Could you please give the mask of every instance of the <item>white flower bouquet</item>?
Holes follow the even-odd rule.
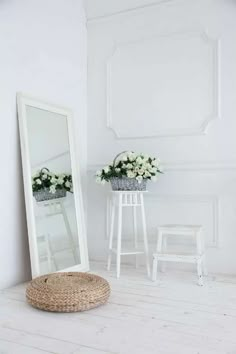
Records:
[[[41,201],[46,200],[53,199],[65,196],[67,191],[73,193],[73,187],[72,178],[71,174],[57,174],[50,172],[47,168],[43,168],[35,173],[32,177],[32,186],[33,194],[37,201]]]
[[[160,160],[157,158],[153,158],[147,155],[142,153],[138,154],[134,152],[130,151],[126,151],[117,155],[112,164],[108,165],[101,170],[96,172],[96,182],[103,184],[106,182],[111,182],[112,188],[114,190],[146,190],[146,184],[148,180],[155,181],[157,180],[157,176],[162,173],[160,165]]]

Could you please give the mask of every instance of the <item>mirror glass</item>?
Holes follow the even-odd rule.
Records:
[[[47,111],[33,107],[27,106],[26,112],[29,142],[29,149],[31,169],[33,200],[37,239],[37,245],[39,254],[40,272],[42,274],[67,268],[80,263],[78,239],[77,235],[78,233],[76,219],[75,206],[73,192],[73,185],[70,153],[67,122],[67,117],[56,113]]]
[[[81,246],[79,235],[83,226],[78,224],[76,209],[73,170],[68,122],[68,116],[59,112],[42,108],[25,103],[23,111],[23,125],[25,132],[23,139],[27,148],[27,164],[23,165],[25,178],[25,169],[30,174],[30,187],[27,182],[24,188],[30,188],[31,203],[26,203],[31,209],[31,216],[34,220],[29,220],[30,213],[28,213],[28,223],[32,224],[31,233],[34,229],[34,247],[33,251],[37,260],[36,275],[44,274],[67,269],[72,267],[81,263]],[[24,152],[21,158],[26,159]],[[27,143],[25,140],[27,135]]]

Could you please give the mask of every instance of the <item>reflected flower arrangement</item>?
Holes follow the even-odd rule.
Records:
[[[73,175],[64,173],[58,174],[52,172],[48,169],[47,168],[43,168],[35,173],[32,177],[32,187],[33,193],[42,191],[46,190],[50,193],[55,195],[57,191],[62,190],[73,193],[73,189],[72,176]]]

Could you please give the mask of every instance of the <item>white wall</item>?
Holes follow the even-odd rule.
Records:
[[[236,142],[235,138],[236,124],[235,116],[236,112],[236,73],[235,69],[236,57],[236,2],[231,0],[174,0],[110,16],[98,12],[98,19],[92,11],[91,19],[88,23],[88,55],[89,59],[88,74],[89,95],[88,150],[89,178],[88,211],[88,232],[90,256],[94,259],[105,259],[107,246],[106,211],[109,188],[95,185],[93,176],[96,169],[109,162],[118,152],[129,149],[159,156],[164,163],[165,173],[156,184],[150,184],[150,192],[146,199],[149,240],[152,250],[155,242],[155,226],[160,223],[200,223],[204,226],[209,268],[210,272],[236,273],[235,249],[236,245]]]
[[[107,15],[111,15],[131,10],[131,11],[136,8],[142,7],[151,6],[155,3],[161,3],[171,1],[173,0],[118,0],[120,1],[114,0],[86,0],[85,3],[86,12],[88,20],[95,19],[107,16]]]
[[[1,121],[0,138],[1,164],[1,213],[0,282],[0,289],[30,278],[30,268],[25,211],[19,141],[18,123],[16,112],[16,91],[22,91],[31,95],[72,109],[75,117],[75,132],[77,137],[78,159],[82,172],[84,186],[85,184],[86,146],[86,29],[84,12],[81,0],[20,0],[0,0],[0,7],[0,116]]]

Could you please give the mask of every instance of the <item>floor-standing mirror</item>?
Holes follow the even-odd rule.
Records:
[[[32,274],[33,278],[41,274],[67,270],[74,271],[88,271],[88,260],[81,189],[78,167],[79,163],[76,159],[74,143],[74,132],[72,126],[72,116],[69,110],[34,99],[22,94],[17,95],[22,158],[26,207]]]

